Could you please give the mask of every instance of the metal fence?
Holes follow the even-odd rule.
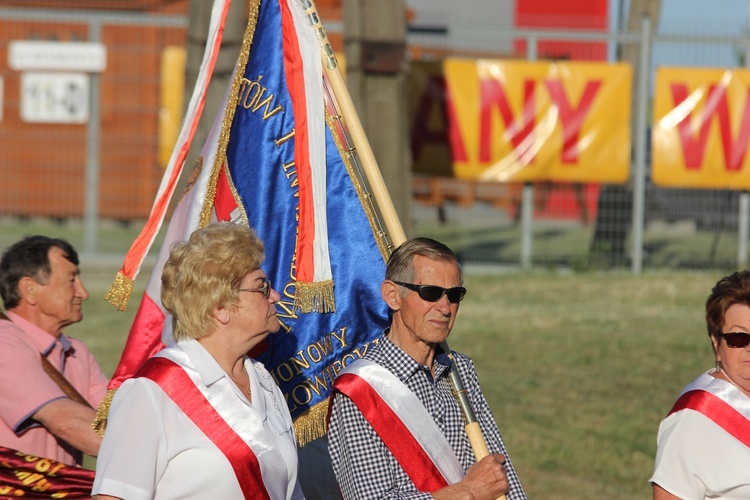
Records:
[[[171,47],[185,47],[187,12],[153,14],[146,12],[0,8],[0,88],[2,100],[0,143],[0,248],[24,234],[39,232],[66,237],[84,253],[95,256],[124,254],[142,225],[161,178],[159,115],[162,111],[164,53]],[[654,64],[708,66],[717,61],[726,66],[742,65],[750,39],[742,36],[653,35],[646,19],[640,35],[610,32],[518,30],[499,33],[469,30],[451,35],[467,40],[465,53],[452,48],[438,36],[410,35],[409,44],[436,49],[419,51],[423,59],[442,54],[494,57],[523,49],[528,60],[560,56],[549,52],[549,39],[575,42],[577,59],[594,59],[626,49],[638,52],[639,78],[634,82],[632,179],[625,185],[570,185],[555,183],[498,186],[475,183],[458,187],[452,179],[439,179],[440,198],[433,180],[415,176],[413,226],[418,234],[441,238],[454,247],[466,263],[531,268],[605,269],[619,266],[637,273],[653,268],[732,269],[747,265],[747,194],[729,191],[661,189],[649,181],[649,110]],[[104,45],[108,57],[105,71],[86,73],[85,101],[88,107],[85,119],[69,119],[80,104],[81,94],[72,97],[70,72],[54,70],[52,87],[34,91],[34,79],[24,78],[26,70],[9,67],[10,42],[22,40],[81,41]],[[30,99],[50,107],[48,116],[30,120],[22,114]],[[472,192],[468,199],[460,194],[466,188]]]
[[[603,44],[609,54],[634,53],[632,152],[630,181],[624,185],[575,185],[549,182],[507,186],[493,200],[479,194],[491,188],[481,183],[457,185],[456,180],[416,178],[415,226],[420,233],[440,237],[459,250],[464,263],[529,268],[563,268],[575,270],[626,268],[637,274],[646,269],[715,269],[728,270],[745,267],[747,263],[748,193],[726,190],[673,189],[656,187],[650,181],[650,111],[654,72],[657,65],[708,67],[735,67],[743,65],[750,37],[653,33],[647,17],[641,27],[641,34],[543,30],[511,30],[500,33],[468,31],[461,34],[474,49],[463,54],[442,46],[443,51],[455,56],[477,57],[477,47],[483,47],[491,58],[493,47],[516,51],[506,57],[525,57],[528,61],[556,57],[601,60]],[[440,47],[440,38],[431,40],[422,34],[413,37],[409,42]],[[574,47],[563,54],[554,52],[553,46],[573,42]],[[424,188],[429,182],[438,187],[431,189]],[[466,189],[474,193],[467,198]]]
[[[150,209],[163,172],[159,151],[162,134],[160,118],[165,112],[163,73],[170,49],[185,50],[187,17],[182,14],[73,9],[1,8],[0,13],[0,76],[2,83],[2,120],[0,126],[0,247],[6,246],[22,235],[39,232],[68,238],[83,254],[124,254]]]

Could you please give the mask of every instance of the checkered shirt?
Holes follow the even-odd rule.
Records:
[[[332,401],[328,434],[330,454],[334,471],[345,499],[406,498],[432,498],[429,493],[420,493],[380,438],[353,402],[346,396],[336,392]],[[420,400],[450,443],[465,472],[476,461],[466,432],[460,407],[452,394],[448,374],[451,361],[439,348],[435,360],[435,383],[428,367],[420,365],[383,335],[364,357],[381,365],[396,375]],[[507,500],[522,500],[526,497],[486,401],[480,389],[477,375],[471,358],[456,352],[454,357],[462,380],[469,395],[490,453],[503,453],[506,457],[506,471],[510,487]]]

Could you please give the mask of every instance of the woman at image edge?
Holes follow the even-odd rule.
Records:
[[[750,462],[750,272],[742,271],[723,278],[716,284],[706,302],[706,319],[708,332],[715,354],[717,368],[704,373],[685,388],[671,412],[660,424],[654,474],[650,481],[653,485],[654,499],[750,498],[750,474],[747,469]]]
[[[245,354],[280,327],[274,304],[281,298],[260,268],[264,256],[262,243],[248,227],[220,222],[192,233],[188,242],[178,243],[172,249],[162,275],[162,304],[172,314],[174,343],[149,360],[134,378],[126,381],[117,391],[110,409],[107,429],[97,463],[93,493],[95,499],[117,498],[128,499],[214,498],[218,499],[263,498],[282,499],[303,498],[297,478],[297,454],[291,418],[283,395],[263,365]]]

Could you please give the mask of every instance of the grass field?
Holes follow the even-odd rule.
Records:
[[[466,276],[467,295],[450,339],[452,348],[469,354],[475,360],[484,390],[530,499],[616,499],[651,498],[651,491],[647,481],[652,471],[657,427],[683,386],[714,363],[704,324],[703,302],[720,273],[658,273],[635,277],[626,273],[557,274],[540,272]],[[85,340],[97,355],[106,373],[111,374],[117,362],[142,291],[138,288],[128,310],[121,314],[101,299],[116,269],[97,271],[84,269],[84,278],[93,296],[86,304],[84,321],[68,332]],[[145,284],[148,270],[138,281]]]
[[[718,277],[707,274],[663,274],[638,278],[628,275],[581,275],[559,276],[538,274],[491,277],[468,277],[467,283],[473,294],[466,299],[451,347],[469,353],[477,364],[483,387],[531,498],[603,499],[650,498],[650,488],[646,482],[652,471],[656,432],[661,418],[666,414],[683,386],[714,363],[702,316],[704,298]]]

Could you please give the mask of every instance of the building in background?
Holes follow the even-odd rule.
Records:
[[[97,163],[99,217],[124,221],[147,217],[163,172],[159,158],[160,118],[166,111],[161,98],[164,82],[161,76],[169,48],[185,46],[185,21],[177,22],[187,11],[187,0],[0,0],[0,77],[2,81],[2,120],[0,124],[0,215],[47,216],[61,219],[82,217],[86,198],[88,161]],[[101,72],[84,73],[64,68],[27,70],[11,68],[8,60],[11,43],[43,40],[55,44],[69,42],[97,42],[106,50],[106,65]],[[126,8],[132,17],[117,20]],[[88,129],[92,119],[98,120],[96,130]]]

